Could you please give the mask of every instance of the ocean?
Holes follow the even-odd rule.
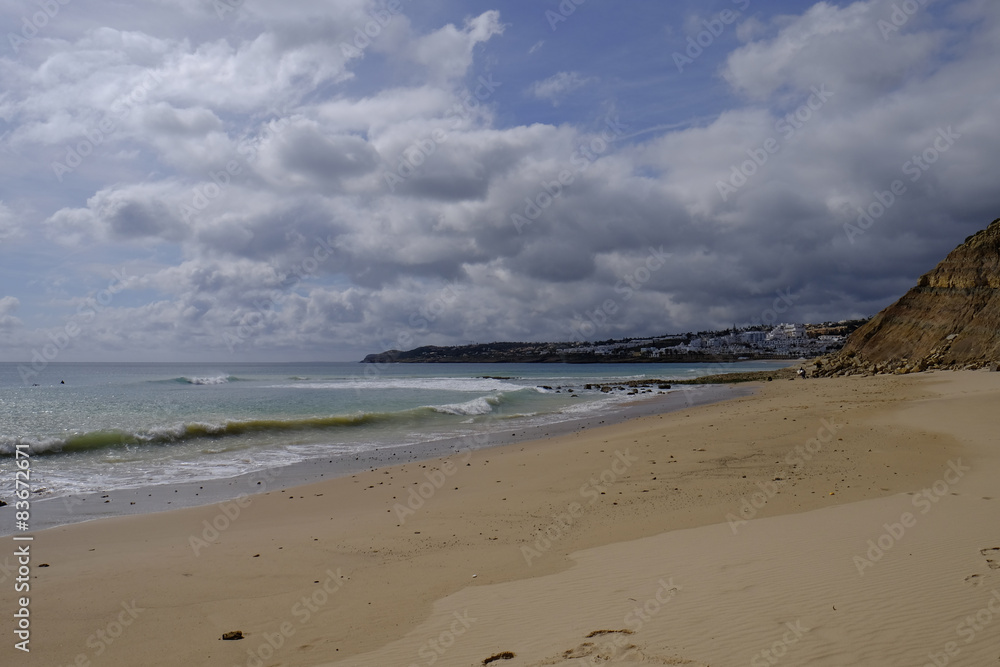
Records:
[[[15,363],[0,364],[0,499],[13,500],[16,445],[27,445],[31,455],[31,491],[36,499],[229,478],[317,459],[330,460],[450,439],[469,439],[494,429],[508,431],[613,413],[651,393],[603,392],[585,385],[653,378],[682,379],[718,372],[773,369],[789,362],[743,362],[736,364],[432,364],[278,363],[268,364],[54,363],[24,382]]]

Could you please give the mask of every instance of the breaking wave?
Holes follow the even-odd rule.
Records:
[[[507,381],[490,378],[389,378],[377,377],[367,378],[359,377],[317,382],[298,382],[294,384],[285,384],[273,385],[269,388],[308,389],[335,389],[380,390],[391,389],[471,392],[481,393],[486,392],[511,392],[534,388]]]
[[[215,423],[191,422],[136,431],[120,430],[99,430],[54,437],[23,437],[15,438],[0,436],[0,455],[13,455],[18,446],[26,446],[32,455],[68,453],[146,445],[166,445],[200,439],[216,440],[229,437],[331,430],[398,422],[403,423],[429,419],[437,415],[475,416],[488,414],[504,401],[504,394],[499,393],[477,398],[463,403],[427,406],[393,412],[367,412],[354,414],[284,419],[264,419],[230,420]]]
[[[439,413],[466,416],[475,416],[489,414],[493,411],[494,406],[499,405],[502,401],[502,395],[480,397],[466,402],[453,404],[448,404],[436,406],[428,406],[433,410]]]
[[[192,377],[186,377],[184,376],[174,379],[175,382],[193,385],[213,385],[226,384],[230,382],[240,380],[237,377],[220,375],[221,376]]]

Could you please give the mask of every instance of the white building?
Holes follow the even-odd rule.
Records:
[[[739,339],[745,343],[759,343],[764,342],[767,338],[769,332],[763,331],[747,331],[739,334]]]
[[[804,325],[800,324],[782,323],[773,328],[766,336],[766,340],[776,340],[789,339],[806,338],[806,329]]]

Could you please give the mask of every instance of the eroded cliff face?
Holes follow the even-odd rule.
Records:
[[[884,372],[907,373],[933,368],[979,368],[1000,363],[1000,218],[956,248],[935,268],[920,278],[917,285],[851,335],[842,351],[825,362],[820,375]]]

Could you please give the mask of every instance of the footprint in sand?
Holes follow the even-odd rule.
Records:
[[[969,583],[973,586],[980,586],[982,583],[981,576],[978,574],[973,574],[966,577],[964,581]]]
[[[591,642],[584,642],[575,648],[564,651],[561,657],[566,660],[589,657],[595,652],[595,645]]]
[[[585,638],[594,638],[594,637],[612,634],[630,635],[635,633],[631,630],[627,629],[621,630],[596,630],[589,633]]]
[[[981,549],[980,554],[987,558],[987,564],[990,569],[1000,569],[1000,562],[997,561],[1000,559],[1000,547],[994,547],[988,548]],[[992,556],[995,558],[988,558]]]
[[[592,662],[607,662],[614,661],[620,664],[638,664],[687,665],[701,667],[707,667],[707,665],[675,656],[659,655],[647,652],[626,639],[625,635],[633,634],[632,630],[597,630],[588,634],[584,639],[593,639],[613,635],[596,641],[585,641],[574,648],[563,651],[560,655],[546,659],[528,667],[538,667],[561,664],[566,662],[590,658]]]

